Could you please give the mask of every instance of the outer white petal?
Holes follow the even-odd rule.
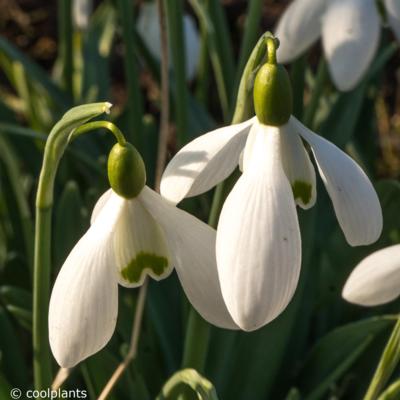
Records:
[[[388,18],[388,21],[394,32],[396,36],[398,41],[400,41],[400,2],[397,0],[384,0]]]
[[[349,244],[353,246],[371,244],[379,238],[382,230],[382,212],[378,197],[368,177],[357,163],[332,143],[310,131],[292,116],[290,122],[298,132],[311,146],[318,166],[319,172],[332,201],[338,221]]]
[[[168,249],[164,234],[159,225],[140,202],[139,197],[125,202],[113,235],[116,263],[118,271],[119,283],[126,287],[137,287],[143,284],[144,279],[147,275],[156,280],[160,280],[166,278],[172,271],[172,267]]]
[[[385,248],[373,253],[361,261],[351,273],[343,289],[342,296],[348,301],[352,303],[368,306],[378,305],[386,303],[393,300],[400,295],[400,244]]]
[[[243,149],[249,129],[255,119],[253,118],[240,124],[220,128],[205,134],[197,138],[182,148],[169,163],[164,172],[161,183],[160,190],[163,197],[176,204],[186,197],[196,196],[209,190],[230,175],[238,164],[240,154]]]
[[[315,204],[316,198],[316,177],[314,167],[311,162],[308,154],[303,144],[301,139],[297,133],[292,127],[290,123],[280,127],[281,143],[281,150],[283,166],[286,174],[291,184],[295,198],[296,204],[305,209],[311,208]]]
[[[375,2],[375,0],[331,0],[323,19],[322,26],[322,36],[324,49],[333,81],[338,88],[345,91],[354,88],[359,82],[368,68],[377,49],[379,43],[380,29],[380,22]]]
[[[90,223],[93,224],[99,215],[104,206],[106,205],[108,200],[110,199],[113,192],[112,189],[108,190],[102,194],[96,203],[92,212],[91,219]]]
[[[254,330],[273,320],[285,309],[292,297],[296,288],[300,272],[301,258],[301,240],[295,205],[291,187],[285,174],[281,162],[280,135],[279,128],[268,127],[260,124],[254,141],[253,150],[249,159],[245,164],[244,172],[229,195],[222,209],[217,232],[217,262],[223,296],[234,321],[243,329],[249,331]]]
[[[174,265],[187,297],[195,308],[204,319],[217,326],[229,329],[238,329],[227,309],[222,297],[218,276],[215,255],[215,230],[191,215],[171,205],[146,186],[140,195],[140,199],[164,231]]]
[[[278,60],[283,63],[290,62],[302,53],[317,40],[320,35],[321,29],[321,17],[326,7],[327,0],[294,0],[285,11],[278,24],[275,35],[280,41],[280,45],[278,51]]]
[[[49,335],[50,345],[54,356],[60,366],[69,368],[103,348],[112,336],[116,323],[118,307],[118,285],[111,237],[124,200],[114,195],[110,199],[95,222],[72,250],[61,269],[53,288],[49,308]]]

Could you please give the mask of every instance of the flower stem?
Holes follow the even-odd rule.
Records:
[[[311,98],[305,110],[303,122],[304,124],[312,129],[316,113],[324,87],[324,85],[328,77],[328,69],[326,61],[322,58],[319,64],[317,73],[312,93]]]
[[[364,399],[365,400],[375,400],[386,384],[395,369],[399,363],[400,359],[400,316],[399,316],[395,326],[385,348]]]
[[[192,306],[189,315],[184,348],[184,352],[182,364],[182,368],[195,368],[199,373],[203,373],[207,356],[210,334],[210,326],[197,312]]]
[[[87,133],[90,131],[98,129],[107,129],[113,134],[120,145],[123,146],[127,143],[124,136],[118,127],[109,121],[93,121],[95,122],[90,122],[80,126],[72,132],[68,140],[71,141],[82,134]]]
[[[34,267],[33,320],[33,345],[34,353],[33,357],[34,365],[34,383],[37,390],[45,389],[51,386],[52,376],[51,363],[47,324],[50,281],[50,252],[51,230],[51,216],[52,206],[42,207],[39,204],[36,209],[35,243],[34,252]]]

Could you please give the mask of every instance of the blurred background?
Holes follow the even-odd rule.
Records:
[[[84,1],[0,0],[0,390],[0,398],[8,399],[10,387],[28,388],[32,386],[32,286],[34,201],[46,138],[52,127],[68,109],[74,105],[107,100],[114,105],[110,118],[137,147],[145,159],[149,186],[154,184],[160,113],[160,50],[158,20],[155,3],[123,0]],[[332,206],[323,185],[319,181],[317,206],[308,211],[299,210],[303,244],[303,260],[301,281],[294,299],[286,311],[274,322],[253,333],[233,332],[212,328],[206,368],[201,373],[214,384],[220,399],[230,400],[287,399],[360,399],[367,387],[399,309],[400,301],[369,309],[346,304],[340,297],[343,284],[356,263],[376,249],[400,242],[400,84],[400,53],[393,33],[384,26],[378,51],[369,72],[356,88],[346,93],[337,91],[326,73],[309,124],[311,128],[346,151],[362,165],[377,189],[384,213],[384,231],[379,241],[370,247],[352,248],[346,243],[335,219]],[[165,1],[170,50],[170,93],[171,111],[169,121],[168,160],[185,144],[200,134],[230,122],[235,104],[237,90],[247,58],[262,33],[273,29],[290,1],[192,0]],[[137,358],[115,387],[109,399],[154,399],[170,375],[180,369],[189,307],[178,280],[174,274],[162,282],[150,282]],[[107,189],[106,160],[113,141],[104,131],[77,139],[68,149],[60,165],[56,182],[53,227],[52,282],[70,250],[89,225],[90,214],[97,197]],[[120,308],[117,329],[107,348],[75,367],[63,387],[87,389],[91,399],[96,398],[127,351],[138,291],[120,288]],[[317,78],[325,64],[321,43],[317,41],[313,47],[288,66],[295,92],[295,115],[303,121],[312,101]],[[205,221],[209,213],[213,193],[184,201],[181,206]]]

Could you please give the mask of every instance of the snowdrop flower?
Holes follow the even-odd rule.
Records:
[[[256,117],[242,123],[221,128],[201,136],[183,147],[171,161],[164,172],[161,187],[161,195],[175,204],[184,198],[197,195],[207,191],[229,176],[239,163],[243,173],[226,199],[218,223],[216,246],[218,272],[223,296],[230,314],[239,327],[245,330],[254,330],[276,318],[286,308],[294,293],[299,277],[301,261],[301,241],[296,209],[296,204],[305,209],[312,207],[316,200],[316,180],[314,168],[302,140],[310,145],[321,177],[331,198],[338,221],[348,242],[353,246],[370,244],[379,238],[382,227],[382,216],[379,201],[371,183],[360,167],[347,155],[333,144],[312,132],[291,115],[291,92],[289,79],[285,70],[275,59],[275,41],[269,37],[267,41],[269,50],[268,63],[261,67],[254,82],[254,101]]]
[[[366,73],[377,50],[380,36],[380,18],[376,0],[294,0],[284,13],[279,22],[275,34],[280,38],[281,44],[278,54],[279,62],[286,63],[292,61],[307,49],[321,36],[323,47],[333,81],[338,89],[345,91],[354,88]],[[383,0],[389,24],[400,41],[400,2],[396,0]]]
[[[343,298],[349,302],[361,305],[368,306],[380,305],[392,301],[400,295],[400,243],[377,251],[371,254],[361,261],[352,272],[346,282],[342,294]]]
[[[55,358],[61,367],[71,367],[104,347],[112,336],[116,324],[118,305],[118,284],[127,287],[139,287],[147,276],[159,281],[168,276],[175,267],[186,294],[201,315],[215,325],[227,328],[237,329],[226,308],[220,291],[215,258],[215,230],[187,213],[175,207],[145,185],[145,171],[143,161],[132,145],[125,145],[115,144],[109,156],[108,167],[111,189],[102,195],[95,206],[91,219],[91,226],[75,246],[64,263],[54,285],[49,306],[49,336],[51,348]]]
[[[145,2],[141,5],[137,21],[137,29],[150,52],[156,59],[160,61],[161,57],[160,28],[159,25],[157,2],[152,0]],[[186,68],[186,79],[191,80],[195,77],[200,55],[200,41],[198,31],[193,19],[190,15],[183,15],[183,29],[185,42]],[[169,57],[171,67],[171,57]]]

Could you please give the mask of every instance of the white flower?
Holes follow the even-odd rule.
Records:
[[[261,124],[256,117],[245,122],[218,129],[199,137],[181,149],[166,168],[161,184],[161,195],[175,204],[185,197],[194,196],[207,191],[230,175],[240,162],[243,173],[225,201],[218,224],[216,246],[218,271],[223,297],[234,321],[244,330],[254,330],[272,320],[282,312],[293,296],[299,277],[301,261],[301,241],[295,205],[305,208],[311,207],[316,201],[315,171],[303,144],[302,138],[311,146],[321,177],[332,200],[337,218],[348,242],[353,246],[370,244],[379,238],[382,227],[382,216],[380,204],[375,191],[367,176],[353,160],[333,144],[312,132],[292,116],[284,126],[276,127]]]
[[[149,188],[145,186],[137,197],[129,200],[122,198],[110,189],[99,200],[94,209],[90,228],[73,249],[61,269],[52,291],[49,310],[49,334],[51,349],[59,365],[63,367],[71,367],[104,347],[111,337],[115,328],[118,306],[118,283],[126,287],[136,287],[142,284],[146,276],[159,280],[165,278],[175,268],[188,298],[202,316],[215,325],[226,328],[237,329],[227,310],[222,297],[218,279],[215,256],[215,230],[184,211],[176,208]]]
[[[159,61],[161,60],[161,52],[160,31],[157,4],[156,1],[151,0],[147,2],[142,3],[140,9],[137,21],[137,29],[147,47],[153,56]],[[199,61],[200,53],[200,41],[198,31],[193,19],[190,15],[185,14],[183,17],[183,26],[185,45],[185,50],[186,76],[187,80],[191,80],[195,77]],[[169,58],[170,69],[172,65],[172,60],[170,56]]]
[[[392,301],[400,295],[400,243],[377,251],[371,254],[361,261],[352,272],[347,280],[342,293],[343,298],[352,303],[367,306],[371,306],[383,304]]]
[[[280,47],[278,51],[278,59],[283,63],[289,62],[296,58],[317,40],[321,36],[325,54],[334,83],[341,90],[349,90],[355,87],[362,78],[369,67],[378,47],[380,35],[380,20],[378,8],[375,0],[294,0],[284,13],[279,22],[276,31],[276,35],[280,40]],[[397,37],[400,41],[400,2],[396,0],[384,0],[389,23]]]

